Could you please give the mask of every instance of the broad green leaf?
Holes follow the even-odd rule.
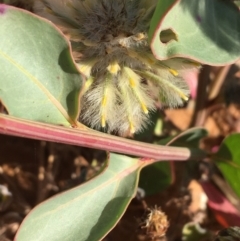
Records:
[[[225,178],[237,195],[240,197],[240,190],[239,186],[240,182],[240,134],[233,134],[224,139],[217,153],[212,156],[212,158],[216,163]]]
[[[173,168],[173,163],[168,161],[164,162],[158,162],[148,166],[142,169],[139,182],[139,186],[145,190],[146,195],[150,195],[161,192],[169,186],[172,182],[174,177],[173,176],[174,173]],[[207,131],[202,128],[192,128],[174,137],[170,137],[162,140],[157,144],[165,145],[181,147],[199,148],[199,141],[207,135]]]
[[[17,234],[15,240],[20,241],[32,240],[39,241],[96,241],[100,240],[112,229],[123,214],[127,206],[135,194],[138,181],[139,170],[141,165],[139,160],[124,156],[114,154],[110,154],[110,161],[106,164],[104,172],[86,183],[68,191],[58,195],[44,202],[33,209],[23,222]]]
[[[79,94],[82,84],[82,79],[73,61],[70,51],[69,43],[57,29],[49,22],[38,17],[26,11],[2,4],[0,4],[0,34],[1,38],[0,45],[0,99],[6,107],[10,115],[27,119],[65,125],[74,124],[78,116],[79,108]]]
[[[203,63],[211,65],[222,65],[236,61],[240,55],[240,13],[235,5],[231,1],[209,0],[163,0],[159,1],[151,23],[149,34],[151,47],[156,58],[162,60],[175,57],[179,57],[191,59]]]

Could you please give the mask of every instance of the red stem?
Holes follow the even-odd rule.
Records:
[[[155,145],[126,139],[106,134],[89,129],[77,129],[47,124],[43,123],[20,119],[6,115],[0,114],[0,133],[7,135],[10,135],[28,138],[55,142],[92,148],[104,150],[147,158],[146,161],[151,161],[148,159],[165,160],[178,160],[201,159],[207,156],[206,154],[200,150],[194,149],[165,146]]]

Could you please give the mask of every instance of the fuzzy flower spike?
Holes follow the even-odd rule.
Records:
[[[140,132],[149,120],[148,113],[156,109],[155,105],[156,101],[160,101],[163,106],[175,107],[181,105],[188,100],[189,90],[187,85],[183,79],[178,76],[180,71],[186,69],[193,68],[194,64],[183,59],[174,59],[166,61],[159,61],[155,59],[149,47],[147,34],[151,18],[153,14],[157,0],[37,0],[35,6],[35,12],[40,15],[50,20],[57,25],[70,40],[72,45],[74,57],[80,71],[86,76],[86,80],[81,101],[81,109],[80,120],[93,128],[106,128],[109,132],[114,131],[121,135],[129,133]]]

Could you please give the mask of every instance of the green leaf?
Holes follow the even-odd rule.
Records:
[[[110,154],[110,161],[106,165],[104,172],[86,183],[66,192],[58,195],[44,202],[33,209],[23,222],[16,236],[17,241],[35,240],[42,241],[96,241],[100,240],[112,229],[123,214],[127,206],[135,194],[138,181],[139,170],[141,165],[138,159],[133,159],[129,157],[114,154]]]
[[[27,119],[57,124],[67,125],[74,124],[78,116],[79,108],[79,95],[82,84],[82,79],[73,61],[70,51],[69,43],[57,29],[48,21],[42,19],[26,11],[2,4],[0,4],[0,34],[1,38],[0,45],[0,99],[6,107],[10,115]]]
[[[169,186],[172,182],[174,177],[173,176],[174,172],[173,167],[173,163],[169,162],[164,162],[160,161],[162,162],[155,163],[146,167],[142,169],[139,182],[139,186],[145,190],[146,195],[150,195],[161,192]],[[199,141],[207,135],[207,131],[202,128],[192,128],[174,137],[170,137],[162,140],[157,144],[165,145],[181,147],[199,148]]]
[[[235,0],[234,2],[238,8],[239,6],[240,8],[240,1],[239,0]]]
[[[146,196],[155,194],[160,192],[166,189],[172,182],[172,172],[171,174],[172,166],[173,164],[169,162],[162,162],[162,161],[150,165],[143,168],[140,175],[139,186],[140,188],[144,189],[145,193]]]
[[[207,136],[208,133],[206,129],[197,127],[196,128],[192,128],[185,131],[172,138],[170,139],[172,140],[166,139],[167,140],[163,140],[158,144],[164,145],[164,143],[169,143],[166,145],[181,147],[195,148],[199,148],[199,143],[202,138]]]
[[[224,139],[217,153],[212,156],[212,158],[216,163],[216,164],[221,171],[223,175],[232,188],[239,197],[240,197],[240,190],[239,186],[240,180],[240,134],[233,134]]]
[[[207,240],[211,240],[212,234],[211,236],[211,232],[206,229],[202,228],[199,224],[199,223],[190,222],[190,223],[185,224],[182,231],[182,240],[187,241],[194,241]]]
[[[162,60],[175,57],[179,57],[191,59],[203,63],[211,65],[222,65],[234,62],[239,59],[240,53],[240,13],[235,5],[231,1],[209,0],[162,0],[159,1],[151,23],[149,34],[152,51],[156,58]]]

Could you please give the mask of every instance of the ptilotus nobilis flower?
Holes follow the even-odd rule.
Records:
[[[114,131],[121,135],[122,134],[139,132],[146,125],[149,120],[149,112],[156,110],[156,102],[159,101],[164,106],[175,107],[181,105],[188,100],[189,90],[187,85],[183,79],[178,74],[197,65],[190,61],[183,59],[172,59],[165,61],[160,61],[155,59],[150,49],[147,34],[152,16],[156,5],[157,0],[37,0],[34,9],[37,14],[50,20],[57,25],[70,40],[72,45],[73,54],[80,71],[85,75],[86,79],[81,100],[81,109],[80,120],[86,124],[93,128],[104,128],[110,132]]]

